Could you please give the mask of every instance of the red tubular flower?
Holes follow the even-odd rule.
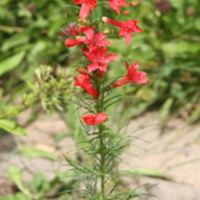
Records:
[[[89,15],[90,11],[93,11],[97,4],[96,0],[73,0],[75,4],[82,4],[82,5],[79,15],[82,20],[86,20],[84,19]]]
[[[89,94],[94,97],[97,98],[98,96],[98,91],[94,88],[90,82],[90,76],[87,74],[81,73],[78,77],[74,78],[75,80],[74,86],[75,84],[75,86],[79,86],[81,87],[89,93],[87,94]]]
[[[107,37],[102,33],[100,32],[94,33],[94,30],[90,28],[84,31],[84,32],[87,38],[83,38],[82,41],[83,39],[83,43],[88,44],[89,44],[89,47],[90,51],[91,51],[95,49],[99,46],[106,46],[111,44],[112,43],[108,40],[103,38]]]
[[[131,83],[136,84],[144,84],[148,82],[148,79],[146,77],[147,73],[142,71],[138,72],[137,73],[138,66],[138,62],[134,63],[130,68],[129,65],[126,61],[127,74],[121,79],[117,80],[113,86],[114,88]]]
[[[94,125],[102,123],[107,119],[108,115],[103,113],[98,113],[97,115],[89,114],[86,115],[82,117],[83,120],[86,124],[90,125]]]
[[[112,54],[110,54],[106,56],[107,50],[105,47],[99,47],[101,48],[97,48],[92,51],[88,52],[84,50],[83,50],[85,54],[86,54],[88,58],[92,63],[93,64],[88,65],[88,73],[90,73],[98,69],[100,77],[103,73],[107,72],[107,63],[111,62],[119,56]]]
[[[129,44],[131,40],[131,37],[130,32],[135,33],[143,31],[142,28],[141,30],[137,24],[140,21],[138,20],[129,20],[125,22],[122,22],[115,20],[110,19],[106,17],[103,17],[102,20],[103,21],[107,23],[111,24],[115,26],[120,27],[119,37],[120,36],[125,36],[126,40],[126,44],[128,45]]]
[[[120,14],[119,6],[121,6],[126,7],[126,3],[125,0],[108,0],[110,4],[110,7],[114,10],[119,14]]]
[[[86,28],[82,30],[80,28],[80,31],[84,33],[87,36],[85,37],[81,37],[77,39],[73,40],[74,39],[68,39],[65,41],[65,45],[69,47],[71,47],[79,44],[82,43],[88,44],[89,46],[90,51],[94,50],[95,49],[99,46],[106,46],[111,44],[112,43],[108,40],[103,38],[107,37],[103,34],[104,33],[98,32],[95,34],[93,29],[89,27]]]

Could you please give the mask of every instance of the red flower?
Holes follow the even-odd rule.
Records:
[[[108,115],[103,113],[98,113],[97,115],[89,114],[86,115],[82,117],[83,120],[86,124],[90,125],[94,125],[102,123],[107,119]]]
[[[125,22],[122,22],[110,19],[106,17],[103,17],[102,20],[103,21],[107,23],[111,24],[115,26],[120,27],[119,37],[120,36],[125,36],[126,40],[126,44],[129,44],[131,40],[131,37],[130,32],[135,33],[143,31],[143,30],[138,27],[140,26],[137,26],[137,22],[138,24],[139,20],[129,20]]]
[[[82,4],[82,5],[79,15],[82,20],[86,20],[84,19],[89,15],[90,11],[93,11],[97,4],[96,0],[73,0],[75,4]]]
[[[77,77],[76,76],[75,81],[74,85],[76,86],[80,86],[81,87],[89,93],[87,94],[91,94],[90,95],[95,97],[96,99],[98,96],[98,91],[94,88],[90,82],[90,76],[87,74],[82,73]]]
[[[85,30],[84,32],[87,38],[83,38],[83,43],[88,44],[89,44],[89,47],[90,51],[91,51],[97,48],[97,46],[106,46],[111,44],[112,43],[108,40],[103,38],[107,37],[102,33],[100,32],[94,33],[94,30],[90,28],[90,29]]]
[[[119,6],[123,6],[126,7],[126,3],[125,0],[108,0],[110,4],[110,7],[114,10],[119,14],[120,13]]]
[[[97,48],[89,52],[83,49],[84,53],[86,54],[88,58],[92,63],[93,64],[88,65],[88,73],[90,73],[98,69],[99,71],[99,75],[101,75],[107,71],[107,63],[111,62],[112,61],[117,58],[117,55],[111,54],[110,54],[106,56],[107,50],[105,47],[99,47],[101,48]]]
[[[77,45],[81,43],[89,44],[89,48],[91,52],[93,50],[95,49],[99,46],[106,46],[111,44],[109,40],[103,38],[107,37],[102,33],[100,32],[94,33],[94,30],[92,28],[88,27],[80,31],[84,33],[85,33],[86,37],[81,37],[75,40],[71,39],[67,39],[65,42],[65,45],[69,47],[71,47]]]
[[[138,62],[134,63],[130,68],[129,65],[126,61],[127,74],[121,79],[117,80],[113,86],[114,88],[119,87],[123,85],[131,83],[136,84],[144,84],[148,82],[148,79],[146,77],[147,73],[142,71],[141,72],[137,72],[138,66]]]

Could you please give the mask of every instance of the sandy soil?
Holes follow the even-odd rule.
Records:
[[[136,178],[133,176],[126,177],[125,180],[129,187],[134,187],[143,184],[150,183],[155,185],[146,189],[147,192],[157,195],[160,200],[200,200],[200,129],[198,125],[188,126],[182,119],[174,119],[169,122],[163,132],[158,125],[159,119],[157,112],[149,112],[135,119],[130,124],[127,131],[130,133],[138,129],[138,131],[133,133],[132,136],[137,136],[149,142],[133,138],[131,146],[123,156],[124,161],[120,165],[120,170],[126,170],[135,169],[135,167],[145,168],[158,170],[166,175],[170,176],[172,180],[166,180],[153,177],[145,177],[141,176]],[[27,146],[29,146],[47,151],[60,157],[64,154],[69,157],[71,156],[74,149],[73,141],[69,138],[66,138],[56,143],[54,139],[56,134],[68,131],[63,122],[58,116],[54,115],[50,117],[42,114],[36,121],[26,127],[29,137],[22,137],[10,135],[1,135],[0,138],[0,158],[1,162],[0,169],[0,197],[11,192],[11,185],[7,180],[7,176],[5,172],[6,167],[10,165],[18,166],[24,170],[24,180],[29,181],[37,169],[38,170],[43,171],[47,176],[49,180],[53,179],[55,170],[67,170],[66,166],[64,167],[62,162],[54,161],[40,158],[26,159],[13,151],[22,143]],[[26,115],[21,115],[18,120],[22,125],[27,119]],[[152,200],[157,198],[144,198],[144,200]],[[144,124],[149,127],[144,128]]]

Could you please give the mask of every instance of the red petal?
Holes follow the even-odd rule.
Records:
[[[119,6],[126,6],[126,4],[125,0],[109,0],[110,6],[113,10],[114,10],[119,14],[120,13]]]
[[[68,39],[65,41],[65,45],[68,47],[72,47],[81,43],[84,42],[85,38],[81,38],[74,40],[72,39]]]
[[[99,65],[95,64],[92,64],[88,65],[87,69],[88,67],[88,73],[90,73],[98,69],[99,67]]]
[[[103,113],[98,113],[97,115],[89,114],[86,115],[82,117],[83,120],[86,124],[90,125],[94,125],[102,123],[107,119],[108,115]]]
[[[89,28],[85,31],[85,35],[86,35],[88,39],[92,39],[94,35],[94,33],[93,29]]]
[[[119,21],[110,19],[106,17],[103,17],[102,20],[103,21],[107,23],[111,24],[118,27],[122,27],[123,25],[123,23]]]
[[[85,123],[89,125],[95,125],[95,116],[96,115],[88,114],[82,117],[82,118]]]
[[[83,3],[83,4],[80,11],[79,15],[82,20],[86,20],[84,19],[89,15],[90,11],[90,6],[87,4]]]
[[[99,69],[101,76],[102,74],[107,72],[107,65],[105,64],[100,66],[99,65]]]
[[[94,39],[96,42],[97,40],[100,41],[102,40],[106,37],[103,33],[99,32],[95,34]]]
[[[80,4],[84,3],[84,0],[73,0],[75,4]]]
[[[94,88],[92,86],[86,89],[86,90],[88,93],[89,94],[94,97],[97,98],[98,96],[98,91]]]
[[[96,123],[97,124],[102,123],[107,119],[108,115],[103,113],[98,113],[96,116],[96,121],[95,119]]]
[[[101,47],[99,48],[95,50],[94,49],[94,53],[96,53],[99,60],[103,60],[105,58],[107,51],[106,47]]]
[[[104,60],[105,63],[108,63],[114,60],[118,57],[118,55],[110,54],[107,56],[106,57]]]
[[[138,62],[137,62],[133,64],[132,65],[128,70],[128,72],[126,76],[133,76],[137,70],[138,68]]]
[[[126,45],[128,45],[130,43],[131,39],[131,34],[127,32],[125,32]]]
[[[102,33],[98,32],[100,33],[96,33],[94,37],[94,39],[96,42],[98,46],[106,46],[111,44],[112,43],[108,40],[103,38],[107,37]]]

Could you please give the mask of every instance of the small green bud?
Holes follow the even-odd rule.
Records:
[[[57,77],[61,78],[63,75],[63,71],[61,70],[57,70],[57,74],[56,72]]]
[[[48,82],[52,85],[50,86],[55,86],[57,84],[57,80],[54,78],[53,78]]]
[[[51,84],[47,82],[45,82],[44,86],[46,89],[50,89],[51,88]]]
[[[67,84],[67,80],[63,78],[62,79],[61,78],[59,82],[64,85]]]

